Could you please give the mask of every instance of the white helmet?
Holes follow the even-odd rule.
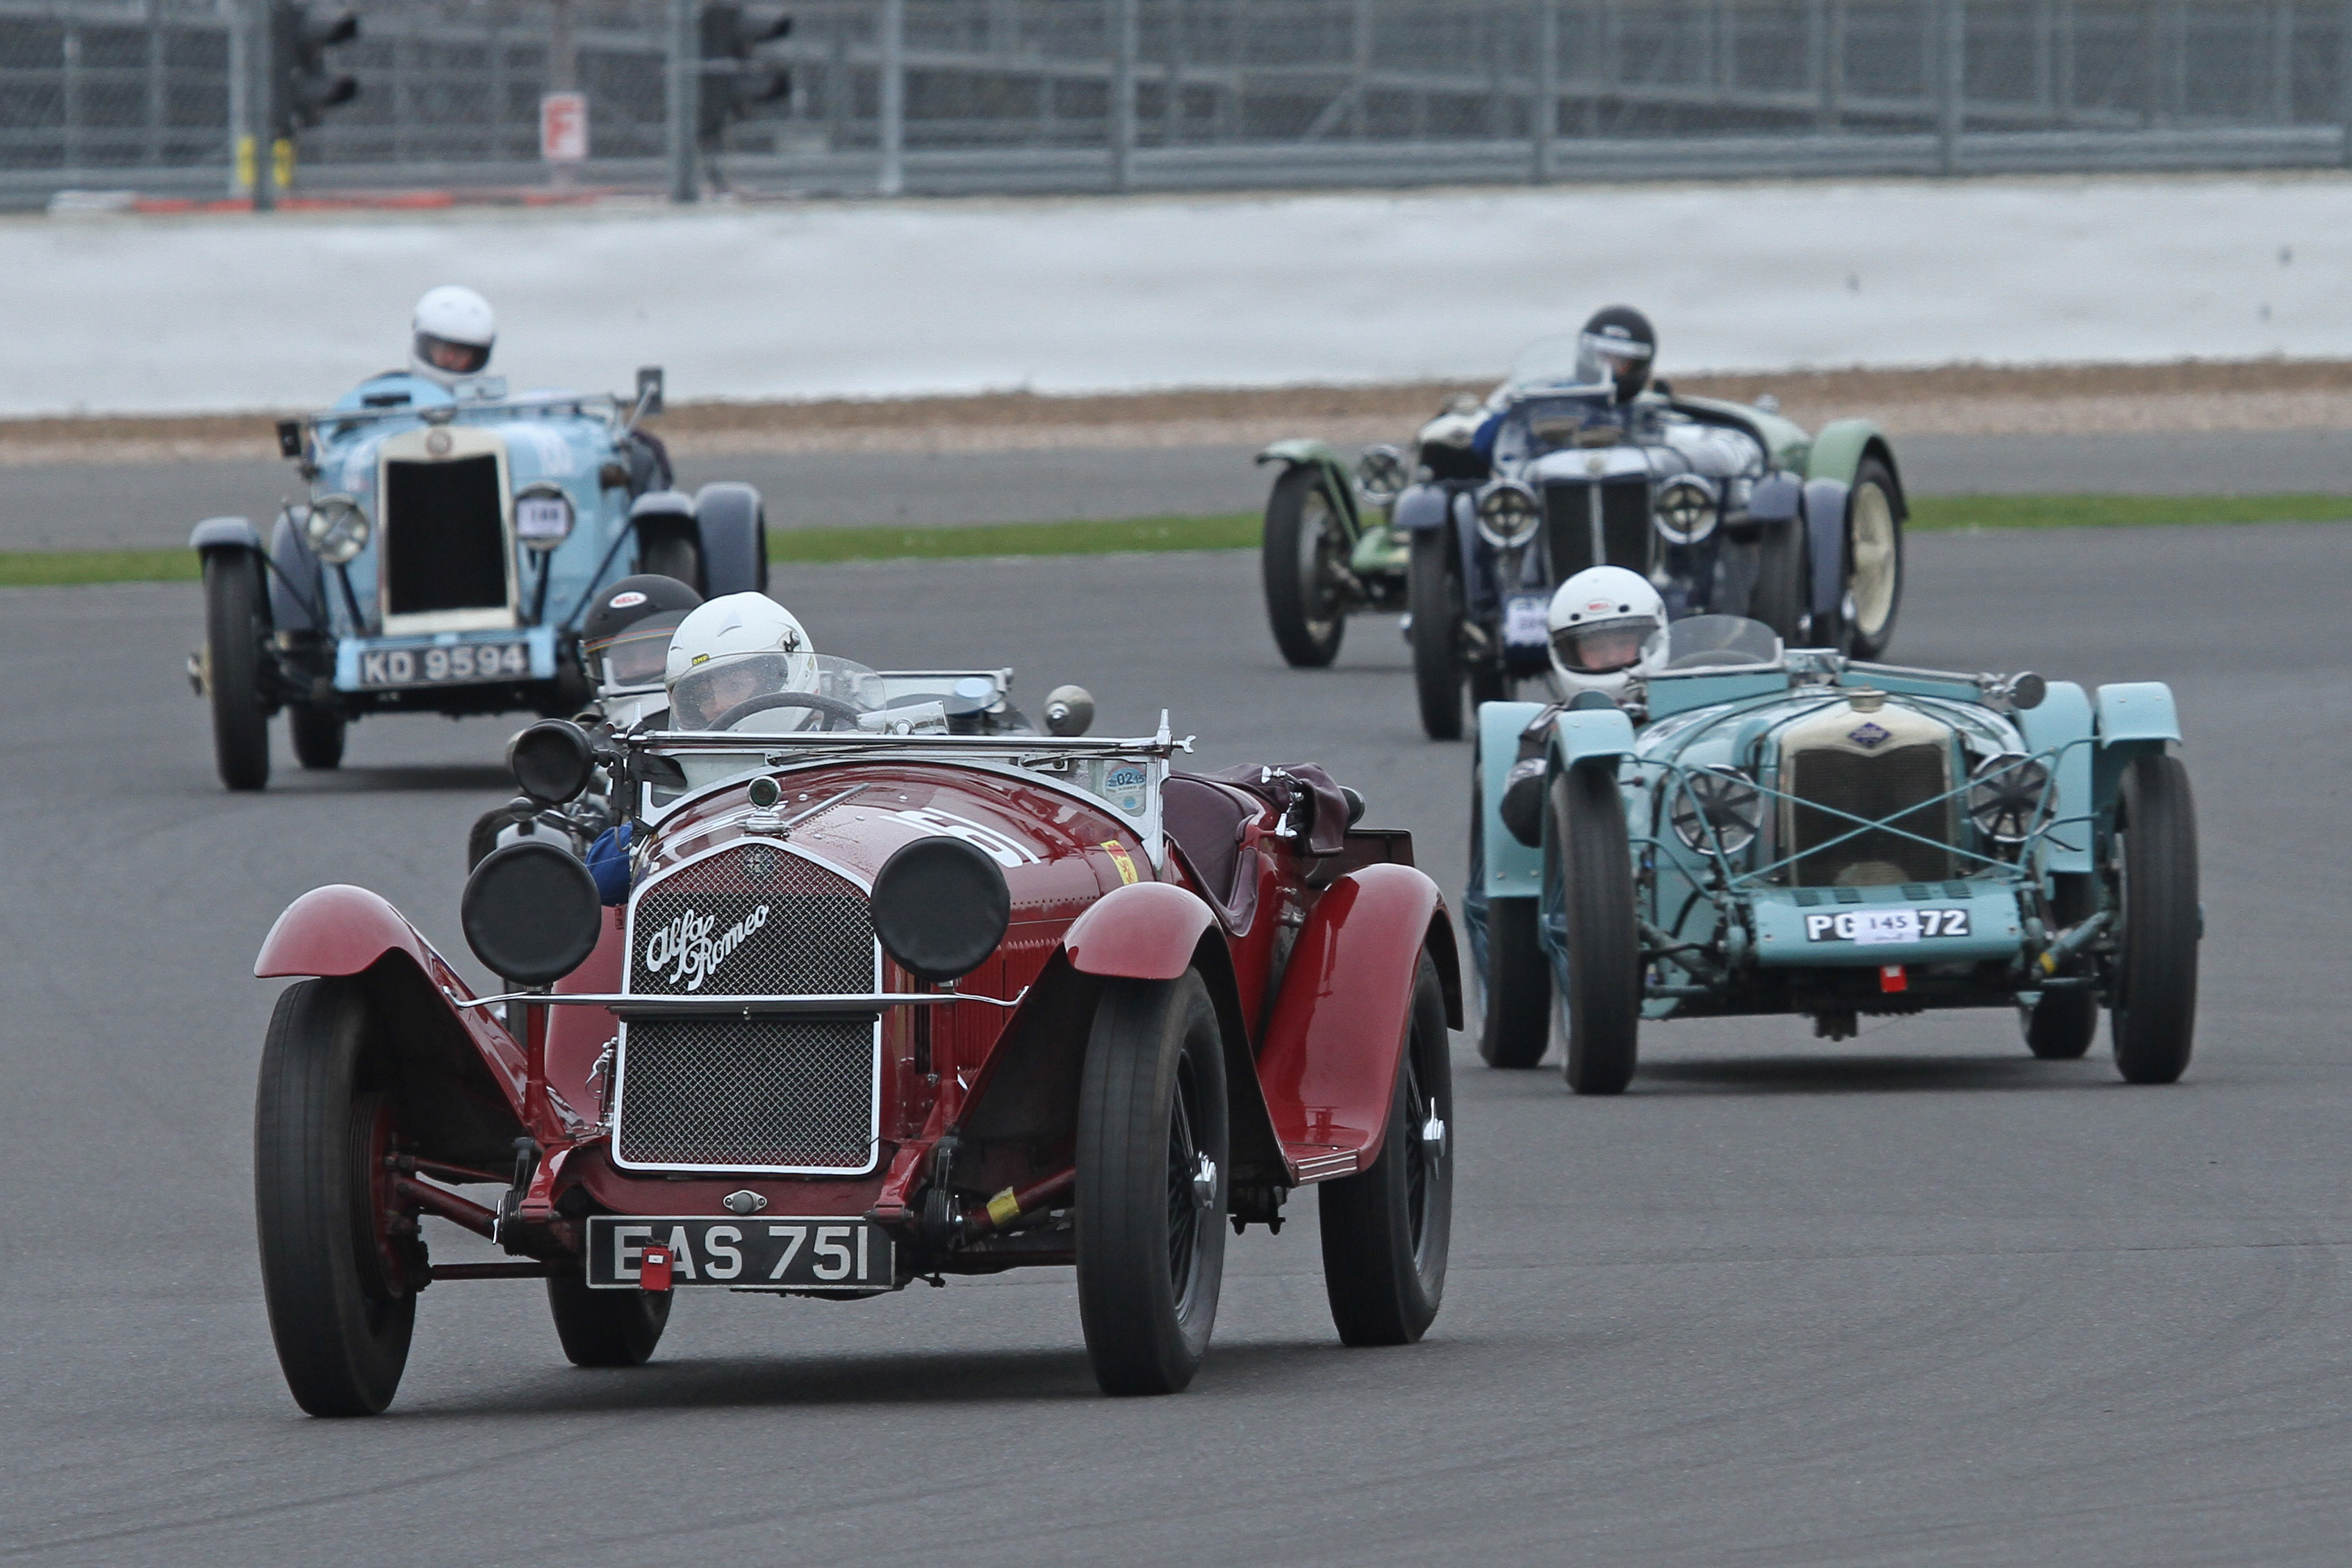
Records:
[[[796,618],[782,605],[760,592],[742,592],[712,599],[694,610],[676,627],[668,649],[664,674],[671,708],[670,727],[679,730],[711,729],[728,712],[754,698],[784,692],[814,693],[820,688],[819,671],[809,636]],[[793,727],[819,717],[813,709],[793,707],[777,710]]]
[[[479,374],[488,365],[495,340],[495,320],[490,306],[478,292],[461,286],[446,285],[430,290],[418,300],[412,319],[412,367],[416,374],[447,384]]]
[[[1624,568],[1603,566],[1578,572],[1560,586],[1550,602],[1548,620],[1551,663],[1567,693],[1593,689],[1615,700],[1626,688],[1648,639],[1668,623],[1665,606],[1656,589],[1642,576]]]

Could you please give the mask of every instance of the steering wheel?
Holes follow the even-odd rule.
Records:
[[[727,731],[741,721],[761,712],[790,706],[812,708],[842,725],[827,724],[824,728],[845,727],[856,729],[861,712],[853,703],[813,693],[776,692],[751,697],[730,707],[711,723],[712,731]]]

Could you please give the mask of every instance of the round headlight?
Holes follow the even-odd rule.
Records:
[[[1715,765],[1684,775],[1670,810],[1670,822],[1680,841],[1695,851],[1707,852],[1718,843],[1725,853],[1737,853],[1756,839],[1761,817],[1761,792],[1741,770],[1727,765]]]
[[[1000,945],[1009,926],[1010,891],[1000,865],[989,854],[964,840],[934,835],[916,840],[897,850],[876,874],[869,907],[873,925],[883,946],[908,973],[924,981],[951,981],[975,970]]]
[[[1966,798],[1968,814],[1979,830],[1997,843],[2015,844],[2030,837],[2042,811],[2050,774],[2044,763],[2021,753],[2002,753],[1985,759],[1973,769]]]
[[[303,537],[315,555],[329,565],[344,565],[356,557],[365,546],[371,534],[371,522],[356,499],[347,495],[331,495],[311,502],[303,523]]]
[[[542,551],[555,549],[567,538],[575,523],[575,512],[570,498],[560,486],[545,481],[523,487],[515,497],[515,529],[518,541],[527,548]]]
[[[1403,455],[1395,446],[1383,444],[1369,448],[1361,455],[1356,470],[1357,485],[1366,498],[1378,507],[1389,505],[1412,481]]]
[[[1659,534],[1670,543],[1687,546],[1701,542],[1714,531],[1720,518],[1720,508],[1714,487],[1701,477],[1685,475],[1670,479],[1659,488],[1654,509],[1655,526]]]
[[[1541,520],[1540,503],[1531,488],[1517,481],[1500,480],[1488,486],[1477,502],[1476,525],[1481,537],[1496,549],[1519,547],[1532,538]]]
[[[604,926],[601,901],[593,878],[580,860],[552,841],[551,836],[518,839],[487,855],[469,877],[461,898],[461,925],[470,946],[486,966],[505,980],[526,985],[545,985],[576,969],[595,949]]]

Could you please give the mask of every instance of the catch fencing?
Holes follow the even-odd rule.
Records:
[[[696,0],[360,0],[361,37],[331,55],[361,92],[299,137],[290,194],[417,190],[544,195],[633,189],[677,195],[1039,193],[1622,179],[2267,168],[2344,164],[2352,117],[2352,0],[813,0],[787,6],[793,29],[761,53],[791,69],[793,89],[698,148],[689,93],[725,89],[696,67]],[[0,204],[36,205],[68,189],[219,197],[239,188],[238,137],[253,125],[262,0],[0,0]],[[587,93],[588,159],[559,167],[540,159],[541,97],[555,86]]]

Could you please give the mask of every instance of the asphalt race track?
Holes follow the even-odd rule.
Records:
[[[717,479],[744,480],[760,487],[774,527],[887,524],[910,526],[1225,514],[1260,509],[1270,480],[1246,444],[939,455],[892,453],[682,458],[678,479],[688,488]],[[2343,493],[2352,489],[2352,436],[2331,430],[2284,430],[2203,434],[2016,436],[1904,436],[1895,443],[1906,486],[1917,495],[2074,493],[2174,494]],[[264,525],[296,487],[287,464],[257,455],[250,460],[106,465],[75,463],[0,467],[0,549],[163,548],[184,545],[194,522],[210,515],[247,515]]]
[[[1031,1563],[2338,1564],[2352,1536],[2351,1083],[2342,1023],[2352,851],[2336,816],[2352,798],[2352,527],[1923,537],[1895,653],[1907,662],[2176,684],[2200,806],[2208,923],[2199,1054],[2181,1086],[2124,1088],[2106,1061],[2034,1063],[2001,1013],[1890,1022],[1830,1047],[1793,1021],[1652,1027],[1631,1093],[1575,1100],[1551,1070],[1501,1075],[1456,1050],[1461,1166],[1449,1298],[1430,1339],[1410,1350],[1341,1350],[1323,1304],[1311,1199],[1279,1239],[1255,1229],[1234,1248],[1214,1349],[1191,1393],[1111,1403],[1092,1389],[1067,1272],[1035,1271],[853,1304],[689,1295],[653,1365],[626,1373],[571,1370],[530,1282],[442,1282],[425,1298],[406,1385],[385,1417],[329,1424],[296,1413],[276,1371],[256,1281],[248,1182],[254,1067],[278,983],[248,978],[253,952],[285,902],[331,880],[379,888],[456,955],[464,828],[502,789],[500,721],[375,720],[355,731],[350,767],[233,799],[213,782],[204,718],[179,672],[201,619],[191,586],[0,591],[0,651],[17,695],[0,774],[8,897],[0,901],[0,1560],[77,1564]],[[1375,822],[1411,826],[1449,894],[1460,884],[1467,751],[1419,737],[1393,622],[1357,622],[1337,670],[1286,671],[1265,634],[1247,554],[824,568],[778,584],[824,648],[882,663],[1013,663],[1028,695],[1078,678],[1101,698],[1104,730],[1145,729],[1164,702],[1209,762],[1316,759],[1367,792]]]

